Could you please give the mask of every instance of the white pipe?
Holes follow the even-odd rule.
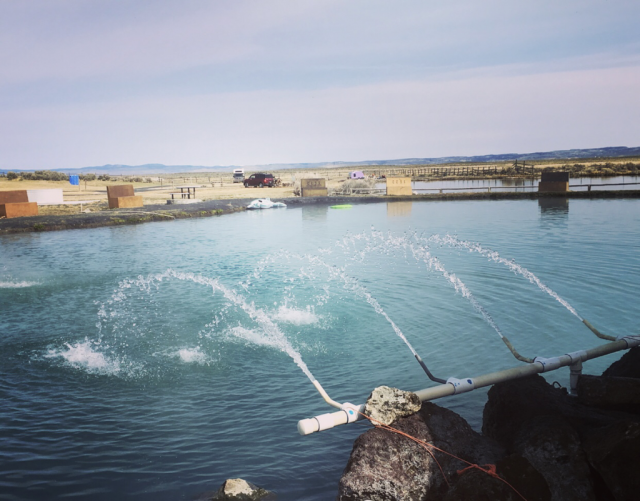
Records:
[[[316,379],[312,382],[325,401],[330,405],[339,409],[340,411],[317,416],[313,418],[300,420],[298,423],[298,430],[301,435],[307,435],[318,431],[322,431],[338,425],[354,422],[362,418],[361,414],[364,409],[364,405],[358,406],[347,402],[341,404],[330,398],[324,389]]]
[[[578,351],[551,358],[545,358],[537,357],[533,363],[471,378],[458,379],[454,378],[448,378],[447,383],[414,392],[422,401],[428,401],[447,396],[467,392],[476,389],[544,372],[548,372],[566,366],[580,367],[582,362],[640,345],[640,336],[624,336],[615,341],[587,350]],[[306,435],[362,419],[361,413],[365,405],[358,406],[349,403],[341,404],[331,399],[318,382],[312,381],[327,403],[342,410],[321,415],[314,418],[299,420],[298,425],[298,430],[301,435]]]
[[[339,409],[342,409],[342,404],[341,404],[330,398],[326,391],[324,389],[317,380],[313,380],[312,383],[323,398],[329,405],[335,407]]]

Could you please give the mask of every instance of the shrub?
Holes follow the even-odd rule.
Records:
[[[350,179],[341,184],[341,186],[335,189],[334,194],[351,194],[353,189],[370,189],[375,187],[377,180],[373,179]]]
[[[14,180],[18,178],[19,176],[15,172],[9,171],[6,176],[8,180]]]
[[[100,181],[110,181],[111,178],[110,177],[108,174],[103,174],[97,177],[99,178],[96,178]]]
[[[96,174],[90,173],[88,174],[82,174],[79,176],[81,180],[86,181],[95,181],[97,177]]]

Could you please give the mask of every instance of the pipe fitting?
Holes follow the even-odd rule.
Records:
[[[567,364],[563,364],[559,357],[548,358],[540,357],[536,357],[533,362],[540,364],[543,368],[542,372],[545,372],[555,370]]]
[[[570,390],[572,395],[577,395],[577,387],[579,379],[582,374],[583,365],[581,360],[577,360],[572,364],[570,366]]]
[[[364,405],[359,405],[352,404],[348,402],[342,403],[342,410],[346,413],[347,417],[347,423],[351,423],[361,419],[361,414],[364,410]]]
[[[627,347],[630,348],[640,345],[640,336],[636,335],[637,336],[618,336],[617,340],[622,340],[626,342],[627,343]]]
[[[471,391],[475,389],[475,386],[472,378],[460,379],[451,377],[447,379],[447,383],[452,385],[454,388],[454,394],[459,394]]]
[[[584,350],[568,353],[565,355],[571,358],[571,364],[575,363],[579,361],[581,362],[587,360],[587,352]]]

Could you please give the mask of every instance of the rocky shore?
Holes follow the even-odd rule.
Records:
[[[339,485],[338,501],[463,500],[524,500],[529,501],[564,500],[637,500],[640,495],[640,477],[637,473],[640,466],[640,348],[633,348],[600,376],[581,376],[576,397],[569,395],[566,389],[549,384],[540,375],[496,385],[491,388],[484,411],[482,433],[475,432],[462,417],[451,411],[427,401],[416,414],[396,419],[392,424],[394,428],[436,447],[425,447],[401,435],[376,427],[372,428],[357,439]]]

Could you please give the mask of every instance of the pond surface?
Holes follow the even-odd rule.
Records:
[[[346,211],[321,206],[243,213],[197,220],[0,237],[0,500],[79,499],[186,500],[200,492],[215,490],[227,478],[240,477],[276,492],[281,500],[332,500],[355,438],[369,426],[358,423],[301,438],[296,431],[297,420],[331,411],[309,381],[314,376],[335,400],[363,403],[374,387],[384,384],[415,391],[432,385],[399,335],[403,334],[437,377],[470,377],[519,365],[498,337],[499,330],[526,356],[554,356],[603,344],[577,318],[583,316],[607,334],[638,334],[637,298],[640,294],[640,200],[537,200],[514,201],[404,202],[357,205]],[[479,430],[486,389],[437,401],[464,416]],[[600,374],[619,354],[585,363],[585,373]],[[567,387],[568,368],[547,375]]]
[[[486,191],[490,188],[498,192],[519,191],[538,191],[539,178],[505,178],[503,179],[444,180],[432,181],[418,181],[412,182],[412,189],[417,193],[431,193],[439,191],[444,193],[467,190],[474,191]],[[578,178],[570,178],[570,191],[588,191],[588,185],[592,185],[591,190],[640,190],[640,176],[616,176],[599,178],[592,177]],[[386,189],[386,183],[378,183],[375,188]]]

